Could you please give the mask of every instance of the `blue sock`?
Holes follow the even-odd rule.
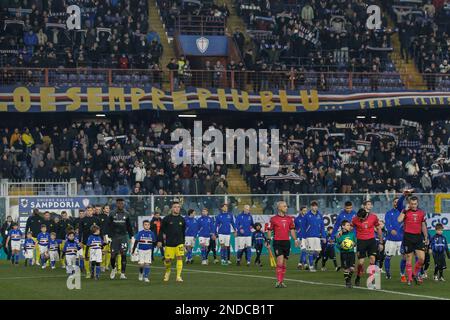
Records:
[[[400,264],[400,271],[403,276],[405,274],[406,264],[406,260],[402,258]]]
[[[16,254],[15,259],[16,265],[19,261],[19,254]]]
[[[227,252],[225,247],[221,247],[221,260],[226,260]]]
[[[391,256],[386,256],[384,264],[386,273],[390,274],[390,268],[391,260]]]
[[[240,261],[242,257],[243,253],[243,252],[244,251],[239,249],[237,252],[237,260]]]
[[[191,249],[187,249],[186,257],[188,261],[189,260],[192,258],[191,252]]]
[[[79,264],[79,266],[82,271],[85,270],[84,261],[84,259],[80,259]]]
[[[144,273],[144,278],[148,278],[150,273],[150,266],[144,266],[144,271],[143,275]]]
[[[250,263],[251,261],[252,252],[250,247],[248,247],[246,248],[247,252],[247,262]]]
[[[56,261],[51,261],[50,263],[52,268],[53,267],[54,267],[56,263]]]
[[[311,252],[308,256],[309,264],[311,266],[313,266],[314,262],[314,256]]]
[[[306,258],[307,254],[305,250],[304,249],[301,253],[301,258],[300,256],[301,262],[302,264],[306,264]]]
[[[46,262],[44,257],[42,254],[41,259],[41,265],[44,266]]]
[[[207,251],[206,247],[201,246],[203,247],[201,247],[201,252],[202,260],[207,260],[207,256],[206,255]]]
[[[96,266],[95,271],[96,269],[96,276],[99,277],[101,272],[101,267],[100,266]]]

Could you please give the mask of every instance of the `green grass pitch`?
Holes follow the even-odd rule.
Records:
[[[81,278],[81,290],[67,290],[65,270],[58,266],[54,271],[49,268],[43,270],[39,267],[23,267],[23,261],[16,267],[4,261],[0,261],[0,300],[15,299],[151,299],[159,300],[164,299],[196,300],[201,299],[225,300],[246,299],[254,300],[263,299],[371,299],[389,300],[398,299],[450,299],[450,282],[436,282],[429,278],[420,286],[413,285],[409,287],[399,281],[399,258],[392,260],[393,280],[386,280],[382,274],[382,290],[348,289],[343,286],[343,272],[335,272],[330,261],[328,264],[328,271],[312,273],[295,269],[298,257],[296,254],[290,259],[286,275],[287,288],[275,290],[275,271],[268,266],[267,256],[262,258],[265,264],[262,268],[254,266],[224,266],[212,264],[205,266],[200,265],[198,256],[194,265],[184,265],[183,273],[184,283],[176,283],[174,269],[169,283],[162,282],[164,269],[160,257],[152,264],[150,284],[138,281],[138,266],[129,262],[127,270],[128,280],[109,280],[109,272],[102,274],[99,281]],[[431,274],[434,267],[432,263],[430,268]]]

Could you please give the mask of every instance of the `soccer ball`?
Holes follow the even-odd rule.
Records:
[[[351,239],[347,238],[346,239],[345,238],[341,244],[341,248],[347,250],[352,249],[354,247],[354,243]]]

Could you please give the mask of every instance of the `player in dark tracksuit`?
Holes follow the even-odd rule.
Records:
[[[210,252],[212,252],[214,260],[214,263],[218,263],[217,256],[217,234],[215,238],[214,239],[211,235],[210,240],[206,255],[208,257]],[[215,219],[216,218],[212,217],[214,221],[214,225],[215,223]]]
[[[83,257],[86,256],[88,248],[87,244],[89,237],[92,233],[91,229],[93,225],[95,225],[99,226],[99,222],[96,216],[92,215],[94,210],[92,206],[88,206],[86,210],[86,213],[84,217],[80,219],[79,224],[79,234],[80,240],[83,246]],[[89,278],[91,275],[90,269],[90,265],[91,264],[87,263],[85,264],[86,276]]]
[[[385,252],[385,248],[384,245],[382,251],[378,250],[376,258],[376,262],[375,264],[379,266],[380,269],[382,269],[386,257]],[[384,239],[382,239],[384,243],[386,242],[387,232],[386,228],[385,227],[385,222],[382,220],[380,220],[380,226],[382,230],[383,238]],[[380,244],[379,240],[376,236],[377,247]]]
[[[450,252],[448,248],[448,243],[445,237],[442,233],[443,233],[443,225],[439,223],[435,226],[436,234],[430,239],[431,248],[435,265],[434,276],[434,281],[445,281],[443,275],[444,269],[446,269],[446,257],[450,259]]]
[[[126,269],[127,260],[128,242],[128,238],[134,238],[134,236],[128,213],[124,208],[124,200],[120,198],[116,200],[116,210],[110,214],[109,219],[110,219],[108,229],[109,236],[111,237],[111,265],[112,269],[110,277],[111,279],[115,278],[117,272],[116,263],[117,256],[120,254],[121,258],[121,270],[120,279],[126,279],[125,273]]]
[[[155,237],[159,237],[160,233],[161,226],[162,220],[161,216],[159,211],[156,211],[150,222],[150,230],[157,236]],[[163,260],[164,260],[164,243],[159,249]],[[151,250],[152,250],[152,261],[154,260],[154,256],[155,246],[153,246]]]
[[[322,251],[319,257],[316,259],[315,263],[315,267],[317,270],[317,264],[320,258],[321,260],[322,258],[322,271],[326,270],[325,269],[326,262],[330,259],[332,260],[334,265],[335,271],[339,271],[341,269],[337,265],[336,257],[335,252],[335,242],[334,240],[335,236],[333,232],[333,228],[334,227],[331,226],[327,227],[326,242],[322,244]]]
[[[264,244],[267,240],[267,239],[264,233],[261,229],[262,227],[260,223],[256,223],[255,226],[255,230],[252,235],[252,242],[254,249],[255,247],[256,253],[255,264],[261,267],[262,267],[261,259],[260,259],[262,251]]]

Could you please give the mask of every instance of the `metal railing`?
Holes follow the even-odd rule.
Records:
[[[211,70],[186,70],[180,71],[137,69],[92,69],[88,68],[68,69],[60,68],[56,69],[48,68],[0,68],[0,86],[7,86],[59,86],[66,87],[81,86],[102,87],[107,86],[140,87],[153,86],[172,91],[188,87],[225,88],[253,91],[284,89],[286,90],[315,89],[326,92],[347,91],[358,92],[381,91],[426,90],[450,91],[450,74],[422,74],[423,80],[417,80],[408,73],[388,72],[379,73],[359,72],[331,72],[309,71],[300,72],[294,69],[279,71],[248,71],[226,70],[224,66],[215,70],[212,63]]]
[[[180,15],[177,20],[176,25],[176,29],[178,33],[188,35],[224,35],[226,27],[226,17],[204,16],[184,15]]]

